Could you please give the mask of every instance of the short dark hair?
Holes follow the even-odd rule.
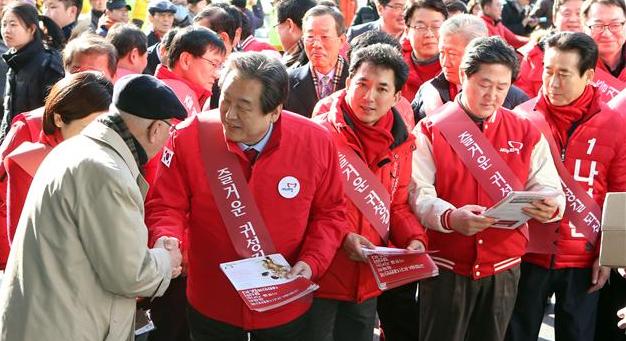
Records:
[[[615,6],[621,8],[624,14],[626,15],[626,5],[624,1],[622,0],[585,0],[582,5],[581,10],[581,14],[585,19],[588,17],[588,13],[592,5],[596,3],[608,6]]]
[[[247,2],[246,0],[232,0],[230,1],[232,5],[237,7],[240,8],[246,8]]]
[[[331,7],[323,5],[317,5],[307,11],[302,19],[303,22],[307,20],[310,17],[318,17],[326,15],[330,15],[334,19],[336,31],[338,36],[343,35],[346,31],[344,22],[344,18],[341,12],[335,7]]]
[[[196,57],[202,57],[208,49],[213,49],[222,54],[226,54],[226,49],[224,43],[217,35],[217,34],[207,28],[200,26],[190,26],[180,30],[175,35],[168,50],[168,66],[171,70],[175,66],[183,52],[187,52]]]
[[[100,36],[93,34],[88,33],[80,35],[76,38],[69,41],[63,51],[63,62],[65,70],[69,72],[69,66],[72,65],[74,60],[80,55],[107,55],[108,59],[108,63],[107,67],[111,75],[115,75],[117,68],[118,55],[115,47]]]
[[[544,49],[553,48],[563,52],[575,52],[579,57],[578,70],[579,68],[579,75],[583,76],[583,73],[590,69],[595,69],[598,58],[598,47],[594,40],[586,34],[579,32],[558,32],[544,39]]]
[[[409,70],[407,65],[404,61],[400,52],[391,46],[386,44],[379,43],[356,50],[352,57],[349,69],[349,74],[351,78],[355,75],[361,65],[368,63],[378,67],[390,69],[394,72],[394,82],[395,92],[401,91],[408,78]]]
[[[54,122],[54,114],[59,114],[63,122],[67,124],[75,120],[83,118],[93,113],[101,111],[106,111],[111,103],[113,88],[112,83],[108,80],[99,72],[86,71],[68,75],[53,86],[45,102],[42,124],[43,131],[47,135],[53,135],[58,129]]]
[[[194,23],[196,23],[207,18],[209,26],[208,28],[218,33],[225,32],[231,41],[233,40],[236,34],[236,30],[241,27],[241,19],[225,8],[226,7],[233,7],[236,11],[236,7],[226,4],[210,4],[194,17]]]
[[[77,9],[75,20],[76,21],[82,10],[82,4],[83,0],[60,0],[60,2],[62,2],[66,9],[70,7],[75,6]]]
[[[409,25],[412,17],[415,11],[419,9],[426,9],[441,13],[444,17],[444,20],[448,18],[448,11],[446,6],[442,0],[417,0],[412,2],[410,6],[405,10],[404,14],[404,18],[405,24]]]
[[[468,78],[472,75],[479,71],[482,64],[499,64],[508,67],[511,71],[511,81],[516,80],[519,70],[519,62],[515,50],[498,36],[491,37],[486,37],[476,38],[471,41],[466,48],[464,55],[461,62],[460,69],[463,70]]]
[[[348,59],[351,59],[351,55],[356,51],[362,48],[376,44],[384,44],[389,45],[395,49],[399,52],[401,52],[402,48],[397,38],[394,37],[383,31],[379,30],[370,30],[354,38],[350,43],[350,48],[347,53]]]
[[[466,4],[459,0],[453,0],[451,1],[446,1],[445,3],[448,13],[448,15],[451,15],[451,13],[456,13],[456,12],[464,14],[468,14],[468,9],[466,5]]]
[[[490,5],[494,1],[492,0],[477,0],[477,4],[478,4],[481,10],[484,9],[485,6]]]
[[[392,0],[376,0],[376,1],[379,5],[384,6],[388,5],[391,1]]]
[[[126,57],[134,48],[137,48],[141,56],[147,52],[147,37],[135,24],[129,24],[117,23],[110,28],[105,39],[109,42],[116,48],[118,54],[118,58]]]
[[[263,85],[260,101],[262,110],[264,114],[268,114],[286,101],[289,89],[289,83],[287,71],[285,67],[278,59],[271,57],[259,52],[238,52],[231,55],[226,62],[224,67],[224,71],[220,78],[219,87],[223,87],[223,82],[227,77],[230,72],[237,71],[239,76],[244,79],[257,80]]]
[[[280,0],[276,5],[277,17],[278,23],[284,23],[287,19],[291,19],[299,28],[302,28],[302,20],[306,12],[317,5],[316,1],[312,0]]]

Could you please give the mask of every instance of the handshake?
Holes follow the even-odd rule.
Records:
[[[171,277],[174,278],[178,277],[182,272],[182,256],[181,251],[179,246],[181,242],[176,238],[163,236],[158,239],[154,244],[154,248],[163,248],[169,252],[172,269],[172,273]]]

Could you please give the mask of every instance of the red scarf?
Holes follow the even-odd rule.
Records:
[[[554,136],[560,143],[563,148],[567,142],[568,136],[568,132],[576,122],[582,122],[592,115],[600,111],[600,98],[596,88],[588,84],[581,96],[569,105],[561,106],[557,106],[553,105],[542,91],[538,102],[536,106],[539,110],[545,113],[545,116],[551,127]]]
[[[172,79],[180,81],[187,85],[197,96],[199,105],[201,109],[202,109],[206,100],[211,97],[212,94],[211,91],[207,90],[203,87],[194,83],[189,82],[189,81],[170,70],[162,64],[158,65],[155,73],[155,77],[159,79]]]
[[[367,164],[371,168],[377,165],[379,161],[387,155],[394,140],[391,130],[393,125],[394,119],[391,109],[387,114],[382,117],[372,126],[364,124],[354,113],[347,103],[344,96],[341,100],[341,108],[343,112],[347,113],[353,123],[353,132],[357,140],[356,142],[359,146]]]
[[[452,82],[448,81],[449,87],[449,89],[450,101],[454,101],[457,96],[459,92],[458,86]]]

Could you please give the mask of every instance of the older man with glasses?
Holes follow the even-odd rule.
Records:
[[[624,32],[624,24],[626,21],[626,6],[622,0],[588,0],[583,3],[582,12],[584,31],[594,39],[598,46],[599,53],[598,68],[609,73],[614,77],[626,83],[626,73],[624,69],[626,57],[624,50],[624,43],[626,39]]]
[[[307,11],[303,19],[303,39],[305,52],[309,60],[309,63],[289,71],[289,95],[284,108],[310,118],[317,101],[328,96],[334,92],[344,88],[348,72],[348,65],[340,54],[340,50],[346,41],[343,15],[335,8],[322,5],[318,5]]]

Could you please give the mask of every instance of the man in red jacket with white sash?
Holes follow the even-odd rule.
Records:
[[[422,227],[408,205],[408,187],[411,176],[411,159],[414,148],[414,136],[408,131],[400,114],[392,107],[400,100],[402,88],[408,77],[408,69],[400,53],[388,44],[375,44],[355,51],[352,57],[346,89],[339,91],[328,112],[316,117],[333,135],[339,150],[346,195],[349,200],[348,209],[349,232],[343,243],[343,250],[338,252],[325,276],[320,280],[320,286],[313,304],[308,336],[311,341],[371,341],[375,322],[377,298],[382,292],[379,288],[362,249],[377,246],[387,246],[387,238],[395,246],[412,250],[424,250],[426,237]],[[385,209],[377,210],[367,203],[376,202],[371,198],[386,198]],[[358,186],[362,181],[357,178],[367,179],[363,186]]]
[[[415,187],[411,197],[414,210],[427,229],[430,249],[439,250],[432,258],[440,269],[440,276],[420,282],[419,292],[420,308],[420,340],[458,340],[503,341],[515,301],[520,270],[519,265],[527,243],[527,229],[525,225],[515,229],[494,228],[495,219],[482,215],[485,209],[492,206],[511,191],[538,191],[561,192],[560,181],[545,138],[532,125],[501,106],[518,69],[517,57],[513,49],[498,37],[474,39],[465,51],[460,68],[462,91],[457,101],[448,103],[416,127],[417,148],[413,155],[413,179]],[[524,208],[525,213],[538,221],[545,222],[560,218],[564,201],[562,194],[556,199],[544,199]]]
[[[562,32],[547,38],[545,42],[543,85],[538,97],[515,109],[524,115],[546,135],[556,161],[566,194],[567,204],[562,221],[547,229],[530,225],[532,239],[536,230],[547,232],[546,239],[556,240],[556,250],[547,254],[529,253],[523,257],[518,297],[509,329],[509,341],[536,339],[543,319],[546,300],[555,293],[556,337],[560,340],[593,340],[594,335],[599,294],[609,275],[609,268],[599,267],[599,229],[602,205],[607,192],[626,192],[626,122],[622,116],[605,105],[601,99],[601,91],[589,83],[594,79],[598,53],[598,47],[592,38],[583,33]],[[604,320],[613,321],[613,330],[617,322],[614,309]]]
[[[254,339],[264,341],[303,340],[311,299],[310,295],[273,310],[258,312],[249,309],[220,268],[220,263],[280,252],[292,266],[291,276],[299,275],[316,280],[326,271],[346,233],[345,203],[336,147],[328,131],[303,117],[281,110],[289,89],[286,68],[277,60],[254,52],[231,55],[220,81],[222,92],[218,110],[209,111],[190,118],[178,125],[164,151],[157,179],[147,199],[146,218],[153,242],[161,236],[171,236],[182,240],[185,228],[189,230],[188,241],[181,246],[187,250],[188,262],[187,292],[189,325],[192,340],[246,340],[250,332]]]

